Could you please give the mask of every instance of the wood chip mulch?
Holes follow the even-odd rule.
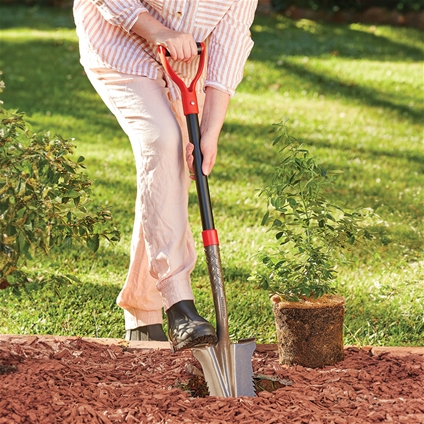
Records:
[[[35,336],[21,339],[0,340],[0,424],[29,423],[206,423],[210,424],[237,423],[349,423],[424,423],[424,356],[409,354],[401,357],[388,354],[372,355],[369,349],[347,348],[345,360],[334,366],[317,369],[309,369],[298,366],[287,368],[279,365],[277,351],[256,351],[252,360],[258,394],[255,398],[241,397],[237,398],[197,397],[192,386],[200,393],[202,382],[198,370],[200,366],[189,351],[173,355],[170,350],[148,349],[132,349],[122,345],[106,345],[77,338],[45,341]]]

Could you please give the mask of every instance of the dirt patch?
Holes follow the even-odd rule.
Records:
[[[205,388],[198,372],[199,365],[190,351],[172,355],[170,350],[129,348],[125,345],[106,345],[82,339],[45,340],[35,337],[0,339],[0,366],[3,371],[0,375],[0,423],[217,423],[363,423],[391,422],[400,423],[424,423],[424,357],[416,354],[397,356],[386,354],[372,355],[369,349],[345,348],[345,359],[337,365],[320,369],[280,366],[276,350],[261,349],[254,353],[253,362],[258,396],[254,398],[231,398],[203,397]],[[193,389],[199,390],[203,388],[203,392],[194,396]]]

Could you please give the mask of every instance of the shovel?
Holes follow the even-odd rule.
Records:
[[[160,46],[158,50],[162,63],[166,72],[179,88],[181,93],[184,114],[187,121],[189,140],[194,146],[194,166],[198,199],[203,230],[202,236],[206,257],[216,316],[218,343],[214,346],[192,349],[193,354],[201,364],[210,395],[224,397],[255,396],[253,377],[253,371],[251,358],[256,346],[255,339],[244,339],[235,344],[230,343],[228,327],[228,313],[220,255],[218,236],[217,230],[215,229],[207,177],[202,172],[202,156],[200,146],[200,130],[198,116],[199,111],[196,93],[196,85],[203,71],[205,59],[205,43],[197,43],[200,56],[199,65],[196,75],[188,87],[174,71],[165,57],[169,54],[164,47]]]

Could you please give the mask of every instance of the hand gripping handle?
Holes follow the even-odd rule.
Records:
[[[203,159],[200,146],[200,129],[198,119],[199,110],[196,92],[196,84],[200,77],[203,71],[205,60],[206,52],[204,43],[197,43],[200,57],[197,73],[188,87],[174,71],[166,58],[167,51],[163,46],[159,46],[158,51],[163,66],[166,72],[169,76],[177,85],[181,92],[184,115],[186,116],[188,133],[190,142],[194,145],[194,167],[196,178],[196,183],[203,230],[210,230],[214,229],[213,215],[211,205],[207,178],[202,172],[202,163]],[[203,234],[208,239],[204,245],[214,244],[217,239],[216,235],[212,234]]]
[[[205,57],[205,46],[203,42],[197,43],[200,56],[199,64],[197,72],[189,87],[187,87],[180,77],[174,71],[168,61],[167,57],[169,54],[163,45],[158,47],[158,52],[160,56],[162,64],[170,78],[176,83],[180,90],[182,98],[182,102],[184,114],[186,116],[190,114],[198,114],[199,110],[196,92],[196,85],[204,69]]]

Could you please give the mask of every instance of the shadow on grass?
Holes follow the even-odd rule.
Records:
[[[46,7],[41,7],[37,5],[30,7],[22,5],[18,6],[11,4],[3,4],[0,0],[0,20],[1,28],[5,30],[15,28],[28,28],[45,31],[53,31],[59,28],[74,28],[75,26],[71,7],[66,8]]]
[[[402,41],[394,41],[377,34],[354,29],[349,25],[343,24],[321,23],[306,20],[295,21],[281,15],[265,16],[258,14],[252,28],[252,34],[256,44],[251,56],[252,60],[272,61],[284,54],[316,57],[337,52],[338,56],[355,59],[388,60],[393,61],[422,60],[423,50]],[[59,28],[66,28],[71,29],[75,27],[71,8],[61,9],[35,6],[30,7],[7,5],[0,5],[1,26],[3,30],[15,28],[26,28],[44,31],[54,31]],[[408,34],[417,34],[416,40],[411,40],[411,44],[420,38],[418,30],[408,29]],[[405,39],[409,39],[406,34]]]
[[[395,97],[390,94],[383,91],[364,86],[359,85],[352,81],[344,81],[340,79],[329,76],[322,72],[318,72],[307,67],[286,61],[279,67],[290,74],[295,75],[299,80],[299,91],[302,90],[302,86],[307,86],[307,89],[315,90],[325,94],[326,97],[350,100],[375,108],[382,108],[388,111],[395,112],[400,118],[409,120],[414,123],[422,123],[423,119],[422,110],[415,109],[397,102]]]
[[[422,207],[419,197],[409,198],[410,207],[405,208],[405,198],[399,195],[407,186],[419,187],[424,173],[424,156],[420,150],[419,141],[402,148],[386,148],[372,143],[365,146],[344,143],[336,144],[324,139],[300,139],[310,151],[327,170],[340,169],[344,170],[344,176],[337,179],[333,195],[338,202],[346,202],[347,207],[375,207],[376,203],[401,211],[414,221]],[[237,194],[224,196],[214,195],[212,201],[214,208],[226,214],[241,217],[247,224],[256,218],[258,225],[260,212],[255,209],[258,202],[262,205],[263,213],[266,207],[265,199],[254,201],[257,191],[272,177],[274,164],[278,161],[277,148],[271,146],[276,134],[270,134],[267,140],[254,141],[254,135],[266,134],[269,128],[260,125],[250,126],[231,123],[225,126],[226,131],[238,136],[231,138],[231,143],[221,143],[219,157],[224,157],[229,165],[221,166],[218,162],[211,176],[211,189],[213,193],[215,184],[228,186],[238,182],[251,183],[245,188],[250,191],[250,202],[244,202],[244,198],[237,199]],[[383,175],[380,169],[372,164],[391,163]],[[393,180],[389,191],[385,184],[375,183],[377,177],[386,182]],[[364,180],[367,184],[356,184],[353,190],[349,184]],[[246,134],[248,141],[244,141],[240,134]],[[196,200],[194,194],[191,198],[193,204]],[[317,148],[321,153],[313,153]],[[356,162],[354,158],[362,158]]]
[[[252,37],[255,42],[255,46],[250,57],[253,61],[275,62],[284,55],[318,57],[327,56],[335,54],[339,57],[353,59],[369,59],[373,61],[421,61],[424,53],[423,49],[416,47],[401,41],[395,41],[373,33],[356,30],[352,26],[344,24],[320,23],[312,21],[294,21],[281,15],[264,17],[258,14],[252,28]],[[411,39],[411,44],[422,38],[419,30],[408,29],[408,34],[415,34],[416,38]]]
[[[65,137],[75,137],[77,148],[89,137],[91,144],[98,144],[107,152],[125,145],[129,149],[129,143],[115,119],[102,103],[84,74],[80,64],[77,43],[68,41],[37,40],[31,42],[3,41],[0,46],[0,67],[4,72],[6,90],[1,95],[7,109],[17,107],[26,112],[37,127],[43,123],[42,116],[60,126],[60,133]],[[282,55],[324,56],[336,50],[341,57],[396,61],[403,60],[415,60],[422,57],[422,50],[372,34],[354,30],[346,25],[322,24],[300,24],[283,17],[264,17],[258,16],[252,29],[256,44],[250,60],[266,62],[277,71],[285,72],[299,83],[291,90],[314,87],[334,97],[352,100],[399,115],[403,120],[407,119],[413,123],[421,122],[421,117],[417,111],[397,102],[396,98],[377,89],[350,84],[302,65],[287,61],[277,64]],[[221,143],[220,153],[230,165],[214,168],[213,178],[223,182],[248,181],[254,187],[266,179],[275,160],[274,151],[268,147],[273,138],[270,134],[270,125],[255,125],[226,123],[225,128],[231,138],[231,143]],[[334,150],[339,149],[342,157],[346,158],[353,155],[355,151],[372,155],[376,161],[384,156],[408,160],[420,165],[423,159],[418,150],[386,151],[377,147],[366,147],[361,151],[347,145],[338,146],[325,141],[310,141],[314,145]],[[131,184],[120,180],[112,181],[105,176],[95,177],[97,184],[118,193],[133,192]],[[58,24],[53,15],[42,9],[33,12],[37,18],[31,25],[53,31]],[[10,8],[7,14],[2,14],[2,21],[7,22],[5,27],[22,25],[32,21],[18,17],[13,19],[14,8]],[[269,84],[261,83],[254,89],[265,94]],[[102,160],[100,156],[98,160],[90,159],[97,167]],[[70,19],[67,11],[62,19]],[[195,199],[191,196],[190,201],[194,203]],[[126,165],[121,165],[124,173]]]
[[[2,303],[15,315],[14,322],[22,334],[46,334],[70,336],[101,337],[124,337],[123,311],[116,305],[116,298],[121,288],[110,285],[93,284],[87,281],[81,282],[71,282],[67,284],[58,281],[56,277],[49,276],[42,280],[34,278],[32,282],[27,282],[19,288],[10,287],[0,292],[0,297],[6,300]],[[19,305],[18,309],[13,305]]]
[[[392,111],[413,122],[422,122],[421,113],[396,101],[392,94],[380,90],[358,85],[309,68],[289,60],[280,61],[285,56],[302,56],[317,57],[329,55],[336,52],[337,56],[355,59],[369,58],[374,61],[421,61],[423,56],[423,50],[413,46],[369,33],[352,29],[347,25],[323,24],[304,25],[299,27],[299,23],[280,16],[272,17],[258,16],[252,29],[255,46],[250,57],[251,61],[263,62],[281,78],[288,76],[291,81],[296,81],[296,86],[291,86],[290,90],[297,91],[312,89],[323,92],[326,96],[355,100],[368,106]],[[40,39],[28,42],[3,40],[0,46],[0,65],[7,88],[2,95],[6,107],[18,107],[29,115],[35,114],[58,115],[68,116],[77,119],[89,119],[94,129],[109,128],[116,131],[118,126],[95,93],[84,74],[79,62],[79,55],[77,43],[66,41],[44,40]],[[49,11],[44,19],[45,9],[34,9],[34,14],[40,18],[30,24],[36,28],[54,30],[57,25],[55,19],[56,15],[69,20],[68,12]],[[255,75],[250,83],[256,93],[269,90],[269,85],[279,81],[265,81]],[[7,13],[3,13],[4,28],[18,25],[19,19],[13,24],[13,12],[16,8],[4,8]],[[17,8],[19,17],[21,12],[21,8]],[[68,22],[68,26],[72,27],[73,23]]]
[[[230,143],[221,143],[219,153],[226,157],[243,158],[242,162],[234,167],[214,168],[213,175],[218,179],[236,181],[240,176],[239,171],[244,168],[243,172],[251,176],[255,176],[261,179],[266,178],[277,159],[276,155],[277,149],[271,147],[272,142],[278,135],[271,126],[257,124],[253,125],[230,123],[225,123],[225,130],[234,136]],[[356,154],[362,154],[371,160],[376,162],[385,157],[415,163],[419,170],[424,164],[424,156],[421,151],[419,142],[411,143],[409,148],[389,150],[372,143],[366,147],[358,147],[355,143],[350,146],[346,143],[338,145],[327,140],[307,139],[300,137],[300,141],[304,142],[307,148],[316,147],[332,150],[332,157],[349,158]],[[340,167],[339,163],[324,162],[330,169]],[[336,155],[335,151],[340,151],[340,155]],[[244,136],[248,141],[246,143]]]
[[[346,155],[351,158],[355,154],[357,154],[367,158],[372,162],[376,163],[385,159],[394,159],[397,161],[402,161],[406,163],[411,163],[416,170],[421,173],[424,173],[424,154],[420,152],[419,147],[420,142],[412,143],[409,149],[397,149],[389,150],[381,148],[375,145],[370,145],[366,147],[353,147],[347,150],[346,145],[341,145],[337,146],[326,140],[317,140],[305,139],[304,141],[306,145],[324,148],[334,151],[339,150],[341,154],[344,152],[351,152]]]

